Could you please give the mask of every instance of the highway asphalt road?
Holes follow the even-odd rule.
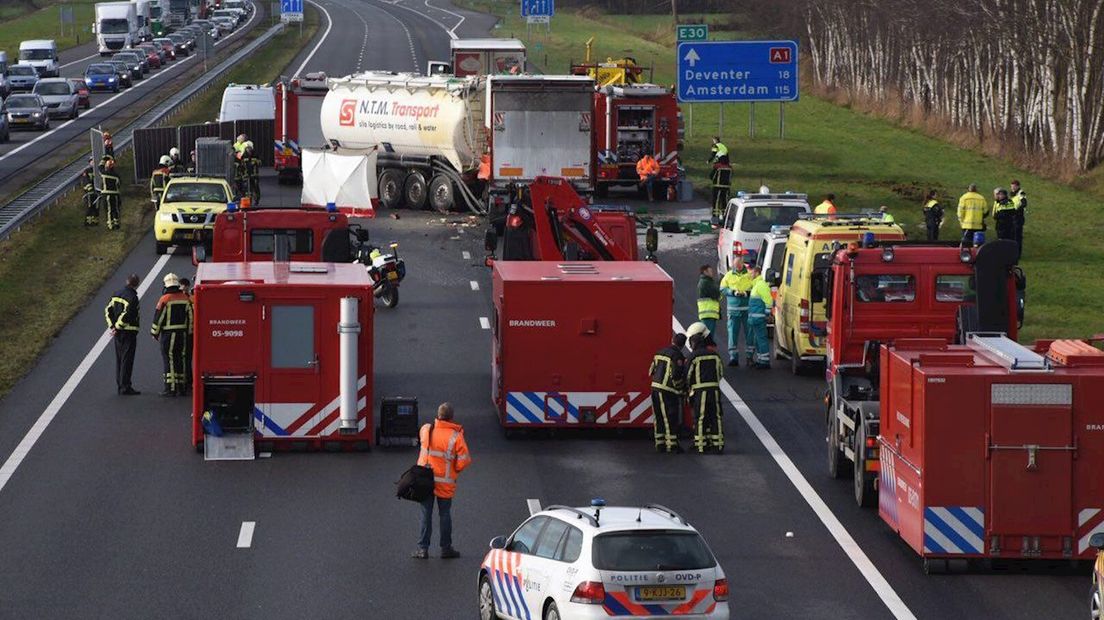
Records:
[[[476,571],[491,536],[507,533],[527,515],[526,499],[581,505],[600,495],[612,504],[657,502],[674,507],[704,533],[729,576],[734,608],[741,617],[910,618],[1075,618],[1087,613],[1088,572],[1040,569],[925,576],[918,559],[871,511],[855,508],[847,481],[829,481],[823,473],[822,378],[791,376],[787,370],[728,369],[728,379],[746,407],[725,406],[729,448],[724,455],[657,455],[646,437],[565,434],[506,440],[490,408],[489,333],[479,319],[491,316],[489,271],[482,264],[481,222],[406,211],[366,222],[376,242],[398,241],[409,270],[397,309],[377,308],[374,330],[376,404],[382,396],[417,395],[425,418],[442,399],[454,402],[473,452],[473,466],[461,477],[454,512],[459,560],[410,560],[417,533],[417,507],[393,499],[393,482],[415,457],[410,449],[378,449],[366,454],[284,454],[247,463],[206,463],[190,448],[189,402],[158,398],[160,362],[153,340],[141,336],[134,384],[145,393],[132,399],[114,396],[112,351],[94,352],[103,341],[103,304],[130,271],[154,283],[143,299],[142,325],[148,325],[163,273],[194,271],[185,256],[155,257],[143,242],[0,405],[0,464],[0,524],[0,617],[474,618]],[[392,5],[358,0],[321,0],[335,26],[306,69],[340,74],[357,68],[409,69],[411,38],[419,63],[447,50],[446,28]],[[694,320],[697,265],[714,262],[711,237],[663,236],[660,263],[676,280],[675,316],[685,326]],[[295,189],[266,186],[264,204],[290,206],[299,202]],[[371,31],[369,60],[349,59],[349,47]],[[9,458],[28,437],[39,437],[13,472]],[[256,523],[246,548],[237,548],[244,521]]]
[[[152,104],[142,100],[174,78],[203,63],[196,53],[166,63],[160,68],[147,73],[144,79],[135,81],[132,87],[116,93],[98,91],[91,93],[92,108],[80,111],[78,118],[73,120],[58,118],[51,119],[49,129],[45,131],[24,129],[11,131],[11,140],[0,146],[0,183],[15,179],[21,180],[20,186],[30,182],[32,178],[21,179],[28,167],[34,165],[38,160],[52,156],[58,150],[78,141],[85,149],[89,148],[89,129],[100,126],[113,130],[119,124],[110,120],[119,112],[137,105],[142,112]],[[82,77],[88,65],[105,60],[100,57],[94,43],[63,51],[60,55],[62,77]],[[254,27],[268,25],[261,10],[257,9],[250,19],[230,35],[216,42],[216,46],[220,49],[230,42],[241,38],[243,34]]]

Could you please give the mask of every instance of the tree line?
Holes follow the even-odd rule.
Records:
[[[1102,162],[1104,154],[1104,0],[784,0],[775,5],[771,18],[790,34],[802,34],[814,80],[821,86],[842,89],[853,97],[880,100],[896,98],[926,114],[974,132],[979,138],[996,138],[1031,153],[1054,157],[1086,170]]]

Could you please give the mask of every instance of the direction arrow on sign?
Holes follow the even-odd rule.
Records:
[[[798,97],[798,50],[796,41],[757,41],[691,42],[679,42],[677,49],[678,75],[678,97],[681,102],[764,102],[796,101]]]

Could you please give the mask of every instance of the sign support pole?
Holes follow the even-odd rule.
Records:
[[[689,103],[688,106],[689,115],[688,113],[689,127],[689,136],[693,137],[694,133],[693,128],[693,103]]]
[[[719,108],[719,128],[718,133],[723,139],[724,133],[724,102],[721,102]]]
[[[755,135],[755,102],[750,102],[749,121],[749,138],[754,139]]]
[[[785,103],[780,101],[779,116],[779,139],[784,141],[785,123]]]

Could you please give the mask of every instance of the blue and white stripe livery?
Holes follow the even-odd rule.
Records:
[[[924,552],[939,554],[983,554],[985,547],[984,540],[985,532],[984,521],[985,517],[983,508],[951,506],[952,507],[928,507],[924,509]]]

